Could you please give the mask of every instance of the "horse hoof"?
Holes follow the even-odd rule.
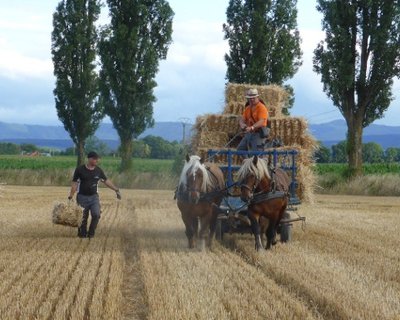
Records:
[[[206,243],[205,239],[203,239],[200,241],[200,245],[199,248],[200,246],[200,251],[203,251],[201,252],[205,251],[206,247]]]
[[[265,251],[266,250],[262,247],[264,246],[256,246],[256,248],[255,248],[257,252],[261,253]]]

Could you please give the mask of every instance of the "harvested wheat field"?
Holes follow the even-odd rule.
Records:
[[[278,244],[271,252],[254,253],[253,239],[249,236],[227,236],[223,245],[216,243],[210,252],[188,251],[182,223],[171,191],[124,191],[124,201],[117,203],[112,192],[100,190],[103,201],[102,216],[96,237],[91,240],[76,238],[76,229],[51,224],[51,212],[55,201],[64,200],[68,188],[37,188],[7,186],[3,191],[0,204],[0,319],[400,319],[400,198],[386,198],[317,196],[315,207],[303,206],[300,212],[309,220],[304,233],[299,224],[294,227],[293,241],[289,244]]]

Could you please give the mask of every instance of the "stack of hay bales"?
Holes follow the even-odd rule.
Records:
[[[282,111],[289,97],[287,93],[282,87],[274,85],[262,86],[256,86],[244,84],[227,84],[225,95],[226,104],[222,114],[210,114],[198,117],[194,128],[195,132],[192,142],[193,151],[200,156],[207,157],[207,153],[209,149],[235,149],[240,141],[241,137],[234,138],[240,129],[238,124],[245,107],[246,100],[245,93],[249,88],[257,88],[261,98],[265,103],[269,111],[269,117],[271,121],[271,126],[270,139],[279,139],[283,142],[284,147],[275,149],[280,151],[297,150],[298,154],[296,161],[297,169],[298,193],[299,197],[305,202],[313,203],[313,199],[315,179],[312,168],[314,164],[313,155],[317,147],[317,141],[308,133],[308,125],[305,119],[285,116]],[[212,160],[217,163],[227,163],[226,156],[218,155]],[[278,162],[289,161],[289,155],[282,155]],[[240,164],[242,160],[240,157],[234,157],[233,162],[236,164]]]

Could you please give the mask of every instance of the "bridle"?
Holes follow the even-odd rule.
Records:
[[[251,199],[252,198],[253,198],[255,194],[255,191],[258,187],[261,182],[261,180],[255,177],[256,179],[255,184],[254,182],[253,188],[250,187],[246,184],[242,182],[240,185],[240,188],[243,188],[249,191],[252,195]]]
[[[272,177],[270,185],[270,190],[261,190],[257,193],[256,191],[260,185],[262,179],[257,179],[259,178],[255,177],[256,179],[255,184],[254,182],[253,188],[250,187],[246,184],[242,182],[240,186],[242,188],[246,189],[251,193],[248,200],[246,201],[248,204],[261,202],[267,200],[273,199],[274,198],[283,196],[287,197],[288,195],[287,193],[279,192],[277,192],[276,187],[276,182],[274,178]],[[249,178],[248,176],[247,179]]]
[[[189,192],[198,193],[200,196],[203,192],[202,191],[196,188],[189,187],[188,183],[187,182],[185,186],[187,191]],[[193,174],[193,179],[194,177],[193,181],[197,180],[196,179],[196,172],[191,173]]]
[[[199,196],[199,201],[209,201],[213,199],[213,197],[222,195],[226,193],[233,185],[232,186],[228,186],[222,189],[219,189],[207,192],[208,191],[204,192],[203,191],[196,188],[190,187],[186,182],[185,187],[185,194],[186,192],[189,196],[190,198],[190,193],[197,193]],[[210,171],[207,171],[212,174],[214,174]]]

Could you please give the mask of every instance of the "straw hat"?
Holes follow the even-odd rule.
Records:
[[[258,90],[256,89],[249,89],[248,91],[247,89],[246,96],[244,96],[248,99],[254,98],[259,96]]]

